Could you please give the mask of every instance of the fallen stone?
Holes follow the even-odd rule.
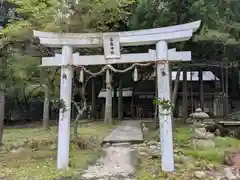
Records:
[[[153,159],[162,157],[161,156],[161,152],[160,151],[155,149],[152,149],[148,151],[148,153],[151,157]]]
[[[150,141],[146,144],[150,146],[153,145],[157,145],[159,143],[155,141]]]
[[[221,177],[223,176],[218,176],[214,179],[217,180],[226,180],[225,176]]]
[[[21,147],[20,148],[14,149],[11,150],[12,153],[20,153],[24,151],[25,149]]]
[[[208,164],[207,167],[208,170],[211,170],[215,168],[214,164]]]
[[[147,147],[138,147],[138,151],[141,152],[148,152],[149,150],[149,148]]]
[[[148,153],[144,152],[139,152],[139,155],[142,156],[148,156]]]
[[[226,151],[224,154],[224,164],[231,166],[233,166],[239,169],[240,169],[240,151],[238,150],[234,151]]]
[[[195,169],[195,165],[194,164],[190,162],[191,163],[187,163],[187,165],[186,163],[187,169]]]
[[[186,164],[190,163],[193,159],[190,157],[182,155],[178,156],[176,156],[176,161],[177,161],[182,164]]]
[[[199,139],[194,139],[193,138],[192,143],[195,148],[204,149],[206,149],[215,148],[215,144],[213,140]]]
[[[144,147],[149,146],[145,143],[140,144],[137,146],[141,147]]]
[[[206,173],[202,171],[196,171],[194,174],[195,177],[201,179],[205,177],[206,175]]]
[[[57,144],[52,144],[50,147],[51,150],[56,150],[57,148]]]
[[[152,149],[156,149],[158,147],[155,145],[150,145],[150,147],[148,148]]]
[[[148,142],[148,140],[144,140],[143,144],[144,143],[147,144]]]
[[[238,179],[233,173],[233,171],[231,167],[228,167],[224,169],[225,177],[229,180],[237,180]]]

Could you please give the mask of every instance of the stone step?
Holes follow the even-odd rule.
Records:
[[[143,135],[140,121],[123,121],[120,125],[113,130],[103,141],[102,144],[109,143],[111,144],[116,143],[124,143],[128,142],[132,144],[136,144],[144,142],[143,141]]]

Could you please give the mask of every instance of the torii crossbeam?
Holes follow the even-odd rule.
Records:
[[[60,98],[64,100],[66,105],[66,109],[71,109],[71,97],[72,77],[72,66],[75,65],[87,65],[127,63],[145,62],[154,61],[166,61],[165,65],[157,64],[157,76],[158,98],[170,100],[170,81],[169,66],[168,62],[171,60],[176,61],[187,60],[191,60],[191,52],[177,52],[174,50],[168,50],[168,43],[179,42],[189,40],[194,32],[199,28],[201,21],[196,21],[194,22],[185,24],[166,27],[135,31],[108,33],[86,33],[82,34],[78,33],[55,33],[34,31],[34,36],[39,37],[40,43],[49,47],[62,47],[62,55],[57,55],[52,58],[43,58],[42,63],[43,66],[61,66],[61,87]],[[159,115],[160,128],[161,128],[160,134],[162,150],[161,152],[162,158],[162,170],[168,172],[174,172],[172,129],[172,122],[171,115],[164,115],[160,112]],[[70,130],[70,111],[64,111],[60,108],[59,124],[57,169],[66,169],[68,165]],[[147,53],[121,55],[120,50],[120,46],[129,46],[150,45],[152,44],[156,44],[156,51]],[[104,56],[81,56],[78,54],[72,54],[72,47],[88,48],[86,47],[104,47]],[[161,106],[159,106],[159,110],[162,111]],[[61,61],[57,61],[60,57]],[[160,120],[165,119],[164,122]],[[96,59],[99,61],[96,63]]]
[[[70,65],[77,66],[84,66],[97,65],[114,64],[135,63],[151,62],[155,62],[157,60],[156,57],[156,51],[154,50],[149,50],[149,52],[147,53],[138,53],[126,54],[122,54],[120,59],[107,59],[102,55],[90,55],[80,56],[79,53],[74,53],[70,63],[68,59],[63,59],[63,58],[62,54],[57,54],[56,53],[54,57],[43,57],[42,60],[42,65],[40,66],[66,66]],[[168,55],[169,61],[191,61],[191,52],[189,51],[185,51],[177,52],[175,48],[173,49],[169,49],[168,51]]]

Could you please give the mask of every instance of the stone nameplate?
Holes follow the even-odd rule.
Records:
[[[121,54],[120,53],[120,41],[119,43],[120,39],[119,36],[116,34],[112,34],[114,35],[103,35],[103,43],[104,51],[104,55],[106,59],[111,59],[120,58]]]

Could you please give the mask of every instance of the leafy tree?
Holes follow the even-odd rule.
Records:
[[[14,19],[2,30],[2,49],[6,46],[11,46],[11,51],[7,58],[7,67],[6,71],[8,71],[10,75],[6,82],[9,84],[8,89],[8,96],[14,96],[20,107],[22,107],[21,103],[23,100],[25,106],[24,110],[29,109],[29,102],[36,91],[40,89],[33,86],[42,83],[40,75],[40,70],[38,66],[41,56],[48,56],[53,54],[54,50],[39,45],[36,40],[32,38],[32,30],[36,29],[54,31],[60,30],[59,19],[55,18],[60,16],[58,10],[60,6],[59,2],[54,0],[50,1],[44,1],[26,0],[22,1],[14,0],[12,2],[17,5],[16,12],[22,16],[18,19]],[[51,81],[51,77],[47,80]]]

